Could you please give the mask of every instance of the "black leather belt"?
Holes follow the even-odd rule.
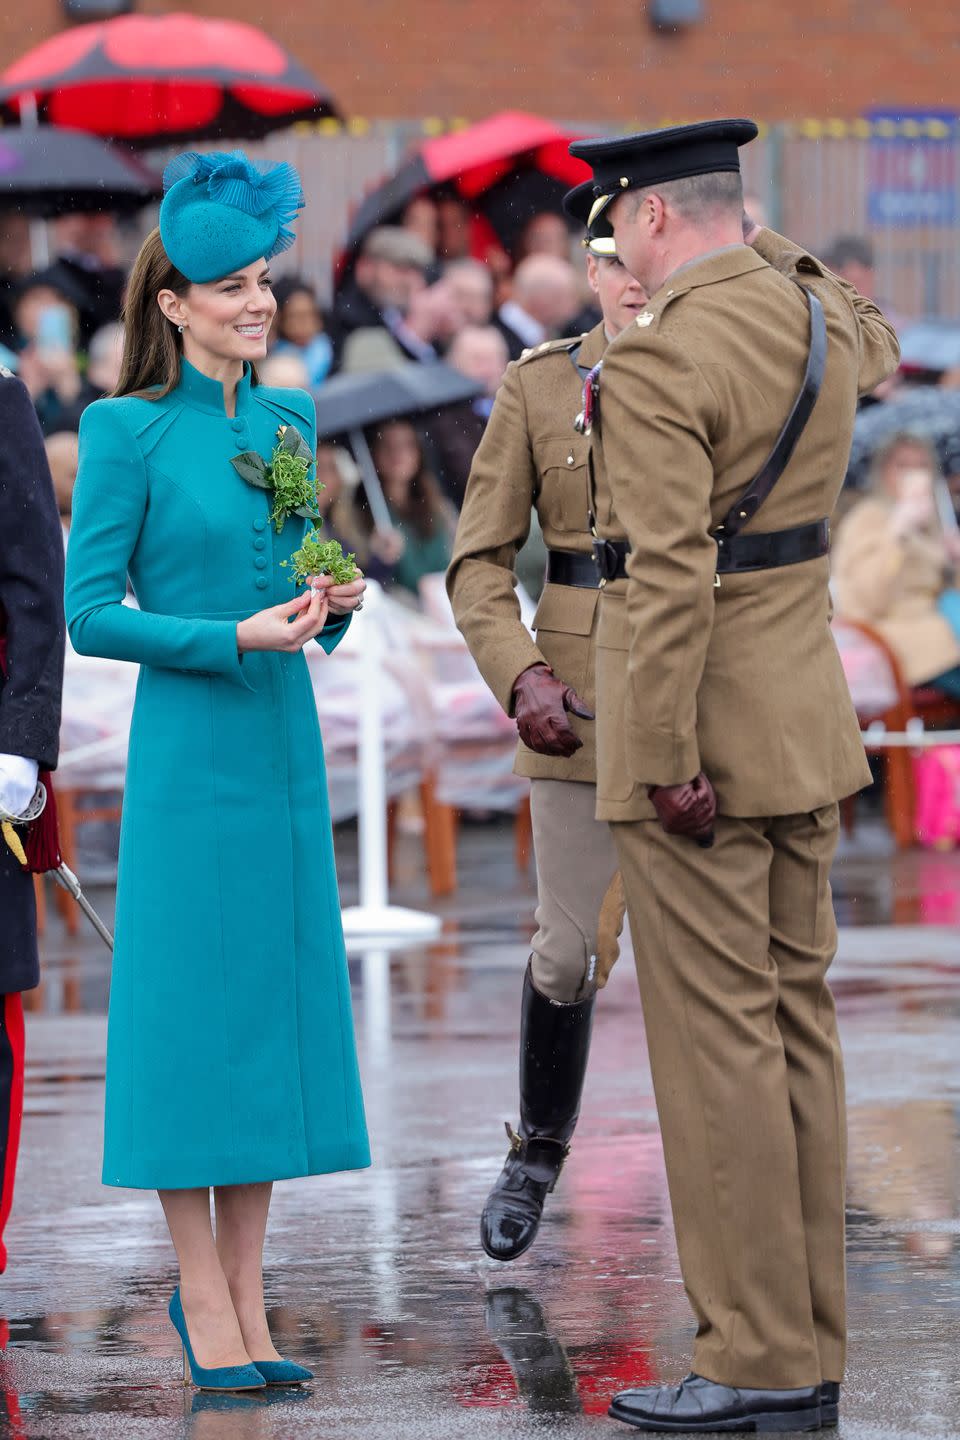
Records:
[[[773,569],[804,562],[825,556],[830,551],[830,527],[828,518],[776,532],[762,533],[743,533],[730,537],[715,533],[718,552],[716,574],[721,575]]]
[[[546,582],[550,583],[590,589],[598,588],[600,577],[595,559],[593,554],[550,549],[547,554]]]
[[[714,536],[718,549],[716,574],[720,575],[774,569],[819,558],[828,554],[830,547],[830,528],[828,518],[776,532],[740,534],[728,537],[718,533]],[[626,578],[627,542],[595,539],[593,543],[594,561],[599,577],[605,581]]]

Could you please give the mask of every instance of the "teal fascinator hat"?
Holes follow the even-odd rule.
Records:
[[[207,283],[236,272],[262,257],[268,259],[290,248],[296,238],[291,227],[305,202],[297,169],[285,162],[261,167],[254,164],[241,150],[231,152],[183,153],[170,162],[164,173],[164,196],[160,209],[160,230],[163,247],[172,264],[192,283]]]

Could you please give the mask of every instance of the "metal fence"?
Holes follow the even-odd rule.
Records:
[[[877,298],[903,319],[936,316],[960,319],[960,127],[955,120],[932,119],[916,121],[805,122],[801,125],[768,127],[743,153],[745,189],[763,199],[771,224],[817,253],[839,234],[857,234],[871,239],[877,259]],[[309,202],[295,247],[277,268],[296,269],[310,276],[325,297],[329,297],[334,261],[344,239],[351,214],[366,193],[399,167],[424,129],[418,124],[357,123],[343,130],[293,130],[250,148],[253,153],[294,162],[302,173]],[[569,128],[583,134],[601,133],[603,129],[580,121]]]

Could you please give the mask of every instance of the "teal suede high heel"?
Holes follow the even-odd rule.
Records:
[[[169,1317],[182,1342],[184,1365],[184,1384],[192,1383],[200,1389],[219,1391],[262,1390],[267,1382],[254,1364],[206,1368],[199,1366],[195,1359],[188,1332],[178,1286],[173,1293],[168,1309]]]
[[[285,1360],[278,1361],[255,1361],[254,1366],[258,1370],[267,1386],[292,1385],[298,1385],[314,1378],[313,1372],[308,1369],[293,1362]]]

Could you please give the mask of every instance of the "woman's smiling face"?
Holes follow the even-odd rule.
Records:
[[[184,344],[188,359],[199,359],[205,355],[218,361],[230,360],[254,362],[265,357],[267,348],[267,336],[277,308],[267,262],[262,259],[217,281],[191,285],[185,296],[177,302],[179,312],[169,317],[183,326]]]

